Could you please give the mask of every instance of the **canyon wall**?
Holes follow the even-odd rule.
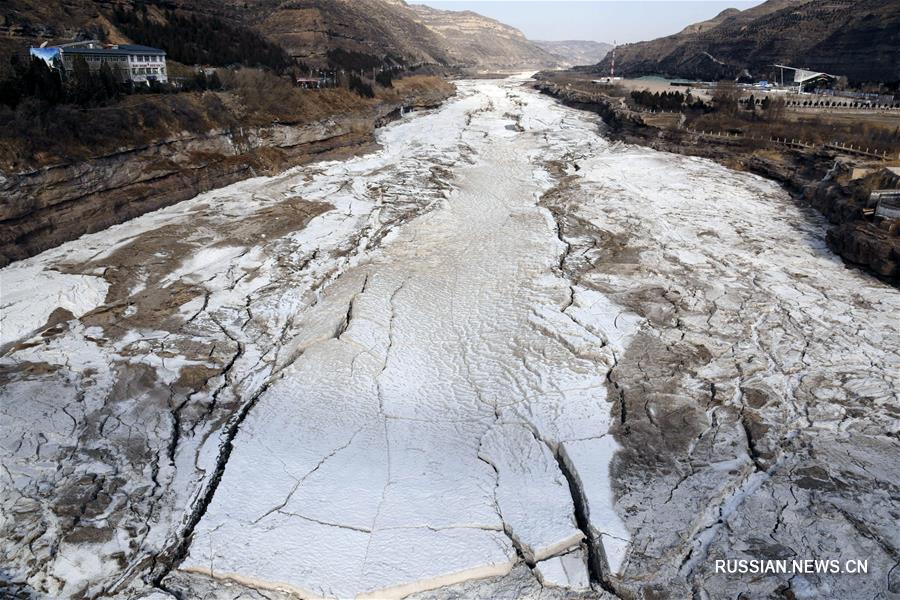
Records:
[[[419,90],[397,102],[383,102],[372,111],[337,115],[312,123],[276,123],[266,126],[219,129],[197,134],[186,133],[142,146],[124,148],[116,152],[84,161],[50,165],[14,174],[0,173],[0,194],[5,199],[0,208],[0,266],[28,257],[82,235],[98,231],[148,212],[188,199],[200,193],[257,175],[272,174],[298,164],[325,157],[338,157],[363,150],[374,145],[374,128],[398,116],[401,108],[425,108],[437,106],[450,95],[449,87],[438,86],[429,90]]]

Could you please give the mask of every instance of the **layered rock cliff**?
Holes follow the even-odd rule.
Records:
[[[312,0],[301,2],[285,2],[278,0],[251,0],[247,10],[239,11],[238,15],[265,36],[286,49],[293,57],[309,65],[318,67],[328,65],[328,52],[336,49],[415,64],[422,63],[451,64],[453,60],[447,46],[430,29],[415,19],[413,12],[402,3],[395,3],[384,0]]]
[[[436,78],[429,78],[414,85],[396,100],[377,103],[363,110],[323,118],[313,122],[283,122],[247,127],[238,126],[197,133],[186,133],[84,160],[69,161],[16,172],[0,173],[0,194],[5,200],[0,206],[0,267],[88,233],[95,232],[147,212],[185,200],[205,191],[256,175],[271,173],[324,156],[337,156],[362,150],[374,144],[374,128],[398,115],[401,107],[420,108],[437,106],[452,93],[452,87]]]
[[[439,10],[423,5],[408,5],[407,9],[412,11],[415,19],[437,35],[446,49],[453,63],[462,66],[481,68],[543,68],[556,66],[565,62],[561,57],[531,41],[519,30],[471,11],[453,11]]]

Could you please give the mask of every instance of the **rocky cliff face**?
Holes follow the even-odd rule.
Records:
[[[900,28],[900,3],[895,0],[832,0],[825,2],[806,0],[771,0],[746,11],[727,10],[710,20],[690,26],[677,34],[650,41],[620,46],[616,53],[616,72],[629,76],[654,74],[710,80],[734,77],[745,69],[759,77],[772,76],[774,64],[794,65],[846,76],[852,81],[879,81],[894,82],[900,80],[900,38],[895,34]],[[595,67],[600,72],[607,72],[611,63],[609,56]]]
[[[373,128],[395,116],[400,107],[435,107],[448,96],[450,86],[441,85],[418,90],[396,103],[383,102],[370,112],[339,115],[316,122],[299,124],[279,123],[268,126],[221,129],[198,134],[186,134],[84,161],[52,165],[20,173],[0,173],[0,194],[4,199],[0,209],[0,266],[35,254],[87,233],[98,231],[148,212],[188,199],[202,192],[256,175],[271,173],[324,156],[339,156],[364,149],[374,143]]]
[[[303,2],[276,2],[272,0],[256,0],[257,8],[247,12],[266,15],[255,26],[262,33],[287,49],[292,55],[309,64],[325,63],[327,51],[336,48],[373,55],[401,58],[410,62],[426,62],[473,68],[532,68],[556,66],[561,62],[559,57],[530,41],[517,29],[470,11],[453,11],[439,10],[423,5],[409,5],[400,0],[314,0]]]
[[[168,140],[140,148],[134,148],[86,162],[51,166],[34,171],[6,176],[0,185],[0,191],[7,200],[0,211],[0,220],[4,227],[0,242],[0,265],[24,258],[84,234],[97,231],[147,212],[185,200],[199,193],[258,174],[274,171],[286,165],[303,161],[322,153],[362,146],[371,141],[371,123],[357,118],[344,118],[324,123],[294,126],[282,124],[261,128],[215,131]]]

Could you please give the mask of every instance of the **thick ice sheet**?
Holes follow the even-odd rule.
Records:
[[[509,571],[519,555],[533,563],[577,549],[584,536],[576,522],[569,480],[560,467],[562,441],[597,450],[582,462],[604,483],[591,490],[590,502],[613,522],[598,529],[628,539],[611,508],[607,471],[614,444],[607,432],[606,372],[639,319],[613,321],[623,311],[596,293],[574,287],[557,272],[564,245],[558,238],[555,221],[537,202],[553,181],[544,170],[545,161],[565,148],[547,148],[543,135],[557,131],[567,111],[509,84],[466,84],[458,103],[467,107],[467,122],[460,131],[446,125],[457,113],[452,109],[424,119],[443,136],[460,136],[460,150],[472,163],[455,168],[455,188],[438,208],[397,229],[382,249],[345,272],[322,294],[314,314],[346,315],[350,319],[335,338],[297,341],[304,353],[265,391],[242,426],[219,488],[194,535],[189,556],[180,568],[272,586],[284,586],[315,596],[389,596]],[[524,134],[514,127],[516,120],[527,125]]]

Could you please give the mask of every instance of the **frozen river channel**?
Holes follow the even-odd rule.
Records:
[[[797,208],[774,184],[703,161],[609,143],[593,118],[530,91],[515,80],[460,82],[458,96],[439,110],[406,117],[379,132],[380,150],[366,156],[296,168],[277,177],[250,179],[67,244],[2,270],[2,507],[2,580],[37,596],[234,597],[239,591],[305,597],[402,597],[421,592],[495,596],[514,579],[518,595],[572,594],[596,597],[663,581],[674,589],[731,592],[734,582],[715,577],[705,564],[723,545],[753,555],[756,524],[770,514],[778,522],[768,543],[825,553],[827,544],[806,523],[831,506],[854,515],[859,492],[797,483],[802,475],[832,482],[822,456],[832,452],[857,472],[869,512],[866,534],[848,517],[836,536],[871,558],[889,587],[897,458],[898,292],[844,266],[824,248],[818,218]],[[842,589],[839,581],[811,578],[794,590]]]
[[[543,138],[546,132],[559,130],[568,113],[543,99],[492,84],[464,90],[464,97],[449,109],[421,120],[457,125],[457,144],[467,152],[453,167],[454,185],[437,208],[390,232],[380,248],[340,275],[305,317],[299,355],[262,394],[240,429],[228,467],[181,567],[257,582],[280,582],[312,596],[394,595],[469,578],[506,573],[519,556],[556,574],[561,558],[578,549],[584,535],[577,525],[572,492],[579,493],[597,537],[609,536],[609,561],[618,568],[628,535],[613,511],[607,473],[615,442],[607,435],[610,411],[606,397],[606,374],[640,319],[595,293],[574,286],[558,270],[567,245],[558,239],[555,221],[538,200],[553,185],[544,165],[550,152],[565,153],[565,143],[554,148]],[[409,124],[409,133],[425,134],[430,123]],[[583,561],[577,580],[589,581]]]

